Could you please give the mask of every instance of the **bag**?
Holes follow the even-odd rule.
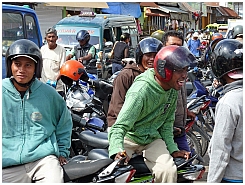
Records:
[[[116,45],[116,43],[119,41],[116,41],[112,49],[108,54],[108,58],[111,59],[115,58],[114,57],[114,49]]]

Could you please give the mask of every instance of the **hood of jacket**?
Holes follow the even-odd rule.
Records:
[[[243,88],[243,80],[241,79],[242,80],[238,80],[231,83],[225,85],[224,88],[224,94],[232,90],[236,89]]]

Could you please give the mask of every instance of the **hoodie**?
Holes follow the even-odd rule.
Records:
[[[171,154],[175,151],[179,151],[177,146],[174,142],[173,137],[173,124],[175,116],[175,112],[177,99],[177,91],[173,89],[166,91],[156,82],[154,78],[155,74],[154,69],[148,69],[148,70],[136,77],[134,82],[131,86],[127,92],[126,96],[125,101],[116,121],[109,132],[108,136],[110,145],[109,148],[109,157],[121,151],[120,149],[124,149],[124,137],[126,137],[134,142],[139,145],[146,145],[152,142],[157,139],[162,139],[165,141],[167,148]]]
[[[115,122],[121,109],[124,102],[126,93],[132,84],[136,76],[137,76],[142,73],[141,72],[138,67],[136,63],[127,63],[127,65],[122,69],[118,75],[114,80],[113,85],[113,91],[108,111],[107,118],[108,126],[111,127]]]
[[[209,164],[209,171],[207,179],[207,183],[220,183],[222,179],[232,182],[242,182],[243,178],[243,80],[239,80],[224,86],[224,95],[218,102],[216,106],[215,119],[215,125],[209,148],[210,163]]]
[[[62,97],[50,86],[36,79],[34,81],[26,92],[22,100],[20,93],[16,89],[9,78],[7,78],[2,80],[2,154],[2,167],[6,167],[24,164],[36,161],[49,155],[56,155],[57,157],[62,156],[67,158],[69,155],[69,150],[71,142],[72,121],[71,116]]]

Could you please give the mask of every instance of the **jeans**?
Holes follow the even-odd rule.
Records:
[[[184,136],[176,137],[174,137],[175,144],[176,143],[177,143],[179,150],[184,150],[190,152],[190,148],[187,142],[186,134],[182,135]]]
[[[124,66],[121,64],[116,63],[112,63],[112,74],[114,74],[116,72],[121,70],[121,68],[122,70]]]

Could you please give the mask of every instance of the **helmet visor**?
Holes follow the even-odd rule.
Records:
[[[178,70],[182,69],[186,67],[193,66],[197,63],[197,60],[194,55],[190,53],[188,49],[182,46],[176,48],[170,56],[169,54],[166,58],[167,61],[170,61],[166,63],[166,67],[167,67],[172,70]]]

